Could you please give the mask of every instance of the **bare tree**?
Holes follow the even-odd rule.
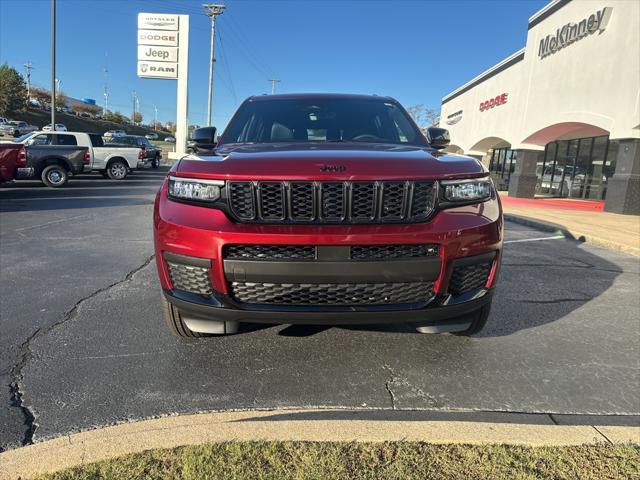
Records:
[[[427,107],[423,104],[415,104],[407,108],[408,113],[412,116],[414,120],[420,128],[424,128],[438,125],[440,120],[439,112],[435,109],[430,107]]]

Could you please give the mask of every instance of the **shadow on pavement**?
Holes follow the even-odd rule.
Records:
[[[17,212],[62,210],[86,208],[99,208],[117,206],[149,205],[153,203],[153,197],[159,188],[168,171],[167,167],[156,170],[134,172],[124,180],[120,181],[105,179],[99,174],[84,174],[71,178],[68,184],[64,187],[57,189],[45,187],[41,182],[32,180],[18,181],[0,186],[0,212]]]

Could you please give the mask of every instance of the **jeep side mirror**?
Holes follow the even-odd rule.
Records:
[[[450,142],[450,136],[448,130],[442,128],[436,127],[429,127],[427,130],[427,139],[430,146],[435,149],[442,149],[446,147]]]
[[[216,134],[217,130],[216,127],[202,127],[197,129],[193,130],[190,140],[195,143],[199,147],[208,148],[212,148],[216,142]]]

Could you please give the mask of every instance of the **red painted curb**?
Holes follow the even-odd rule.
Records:
[[[548,198],[519,198],[504,196],[500,198],[505,206],[537,208],[549,208],[561,210],[570,210],[583,211],[600,212],[604,211],[605,201],[595,201],[572,199]]]

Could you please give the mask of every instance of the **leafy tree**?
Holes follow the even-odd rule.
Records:
[[[37,100],[42,106],[50,104],[51,98],[51,94],[48,90],[41,88],[35,88],[31,87],[31,97]]]
[[[434,109],[429,107],[425,107],[424,104],[416,104],[407,108],[407,112],[412,116],[417,125],[421,128],[429,127],[438,125],[440,120],[439,112]]]
[[[56,107],[62,107],[66,106],[67,98],[64,92],[60,90],[56,94]]]
[[[17,70],[9,66],[7,63],[0,66],[0,115],[6,116],[10,116],[20,111],[24,110],[27,102],[27,97],[26,86],[23,78]]]
[[[101,109],[99,106],[90,104],[80,103],[74,103],[71,107],[72,111],[77,112],[85,112],[89,113],[94,114],[98,113]]]
[[[132,120],[135,124],[139,124],[141,123],[143,119],[143,115],[139,112],[135,112],[133,115]]]

